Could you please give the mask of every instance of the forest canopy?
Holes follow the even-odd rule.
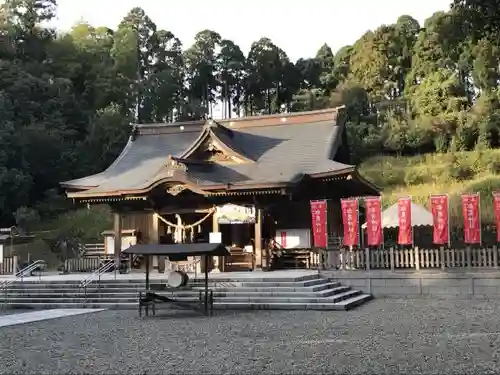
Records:
[[[67,203],[58,188],[58,182],[98,172],[107,167],[120,152],[131,130],[131,123],[164,122],[198,119],[212,116],[215,105],[221,105],[223,117],[320,109],[345,104],[348,118],[347,128],[353,161],[357,162],[376,154],[412,155],[436,152],[441,153],[497,147],[499,142],[500,95],[499,91],[500,69],[500,1],[454,0],[449,12],[436,12],[421,25],[409,15],[402,15],[393,23],[368,31],[352,44],[333,52],[328,45],[319,46],[315,57],[291,61],[286,52],[267,38],[256,40],[246,56],[229,35],[221,35],[212,29],[198,32],[193,45],[184,46],[172,30],[160,29],[141,8],[132,8],[115,30],[80,22],[65,34],[40,26],[55,16],[57,0],[5,0],[0,10],[0,225],[52,216],[67,208]]]

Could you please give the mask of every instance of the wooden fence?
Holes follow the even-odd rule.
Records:
[[[485,248],[473,248],[469,247],[458,249],[449,249],[444,247],[437,249],[423,249],[416,247],[412,249],[398,249],[392,248],[388,249],[342,250],[330,250],[322,253],[320,264],[323,269],[386,269],[390,270],[403,269],[411,269],[418,270],[422,269],[473,268],[487,268],[496,269],[500,267],[499,258],[499,248],[496,246]]]
[[[90,243],[84,245],[84,250],[82,254],[80,255],[88,257],[95,256],[93,257],[100,256],[104,256],[105,254],[105,247],[104,243]]]
[[[1,260],[0,265],[0,274],[3,275],[14,275],[17,270],[18,263],[18,259],[17,255],[12,257],[4,257],[2,262]]]
[[[87,257],[67,259],[66,261],[65,268],[69,272],[92,272],[96,270],[100,267],[102,261],[109,258],[105,256],[91,256]]]

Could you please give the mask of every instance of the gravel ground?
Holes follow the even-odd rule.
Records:
[[[240,312],[219,312],[209,318],[178,311],[162,311],[160,316],[139,319],[135,311],[108,311],[34,323],[0,329],[0,374],[200,374],[411,374],[500,374],[499,346],[500,342],[500,301],[422,298],[418,299],[376,299],[351,312],[290,312],[270,311]]]

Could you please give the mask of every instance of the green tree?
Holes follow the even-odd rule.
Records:
[[[191,107],[198,102],[201,104],[201,112],[205,112],[208,116],[212,116],[214,101],[215,103],[217,89],[220,85],[217,79],[217,55],[216,51],[219,47],[221,43],[221,36],[216,32],[209,30],[204,30],[196,34],[194,43],[189,49],[185,51],[184,56],[186,67],[186,77],[188,88],[188,101]]]
[[[217,78],[219,85],[219,100],[221,100],[223,107],[223,116],[231,119],[234,108],[236,108],[236,113],[239,113],[242,101],[244,86],[244,80],[246,76],[246,59],[240,48],[232,41],[224,39],[220,43],[220,50],[217,56]]]
[[[452,9],[460,15],[463,26],[465,26],[466,32],[478,40],[484,37],[489,37],[494,41],[500,34],[500,15],[499,11],[500,7],[500,0],[453,0],[452,4]]]

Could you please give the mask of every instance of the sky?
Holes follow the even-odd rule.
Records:
[[[409,14],[421,23],[433,13],[442,10],[448,10],[451,0],[310,0],[287,1],[283,0],[220,0],[214,1],[198,0],[58,0],[58,16],[52,23],[58,30],[69,30],[78,21],[85,21],[94,26],[107,26],[114,29],[132,7],[142,7],[150,18],[156,23],[158,28],[172,31],[187,47],[192,44],[196,33],[205,29],[216,31],[224,38],[232,40],[240,46],[246,55],[252,43],[265,35],[286,52],[293,61],[301,57],[313,57],[321,46],[326,42],[334,52],[345,45],[352,44],[367,30],[374,29],[381,25],[394,23],[400,15]]]

